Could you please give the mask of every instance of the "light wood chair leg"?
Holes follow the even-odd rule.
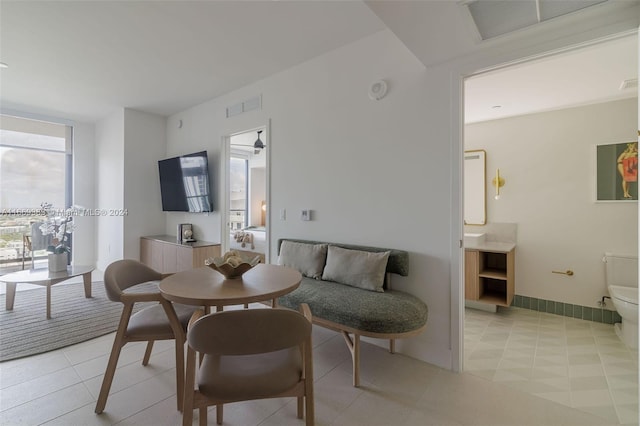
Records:
[[[304,403],[303,397],[297,397],[297,416],[300,420],[301,419],[303,418],[304,410],[304,406],[303,401]]]
[[[152,352],[154,341],[148,341],[142,363],[143,366],[147,366]]]
[[[305,399],[305,422],[306,426],[313,426],[315,423],[314,399],[313,388],[313,384],[311,383],[305,386],[307,387]]]
[[[179,411],[183,411],[183,403],[185,387],[184,385],[185,381],[185,375],[184,352],[184,340],[176,336],[176,372],[177,394],[177,407]]]
[[[217,405],[216,406],[216,421],[218,425],[222,425],[223,421],[223,404],[219,404]]]
[[[103,380],[100,392],[94,413],[101,414],[104,410],[117,365],[120,353],[122,348],[126,343],[125,338],[126,328],[132,312],[133,305],[125,305],[123,310],[114,341],[112,349]]]
[[[305,345],[304,350],[305,355],[304,360],[305,366],[304,371],[305,383],[304,381],[305,393],[305,420],[306,426],[313,426],[315,423],[314,396],[314,386],[313,357],[312,352],[313,348],[312,341],[312,337],[310,336],[308,341]]]
[[[205,406],[199,408],[199,426],[207,426],[208,420],[208,414],[207,407]]]
[[[183,408],[183,426],[191,426],[193,419],[194,402],[195,372],[196,368],[195,352],[191,347],[187,347],[186,371],[184,385],[185,390]],[[200,420],[202,417],[202,413],[200,413]]]
[[[178,411],[182,411],[183,407],[185,392],[185,372],[184,349],[184,345],[186,341],[186,337],[176,313],[171,303],[165,300],[160,302],[161,303],[169,320],[170,325],[174,334],[175,342],[176,377],[177,391],[177,407]]]

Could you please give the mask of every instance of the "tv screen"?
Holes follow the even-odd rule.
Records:
[[[209,181],[207,151],[195,153],[158,161],[162,204],[163,211],[199,212],[212,212]]]

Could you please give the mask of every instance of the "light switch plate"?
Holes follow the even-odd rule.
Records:
[[[306,221],[310,221],[311,219],[311,210],[308,210],[306,209],[301,211],[301,220]]]

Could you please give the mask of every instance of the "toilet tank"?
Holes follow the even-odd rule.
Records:
[[[603,260],[605,262],[606,278],[606,286],[612,285],[630,287],[638,287],[638,256],[636,255],[605,253]]]

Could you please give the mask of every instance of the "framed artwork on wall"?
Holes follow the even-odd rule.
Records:
[[[604,144],[596,146],[596,201],[638,201],[638,141],[618,143]]]

